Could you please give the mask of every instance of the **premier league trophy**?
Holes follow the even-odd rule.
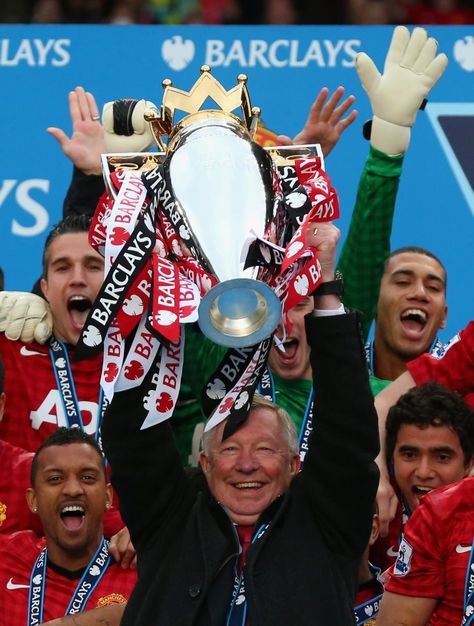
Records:
[[[211,74],[209,66],[201,67],[201,75],[188,93],[172,86],[171,80],[163,81],[164,91],[161,110],[151,106],[145,113],[159,152],[106,154],[102,160],[107,190],[97,207],[89,237],[92,245],[105,256],[106,279],[87,319],[75,353],[83,356],[104,350],[104,366],[101,385],[108,400],[115,391],[139,385],[151,367],[156,368],[148,395],[145,427],[169,417],[176,403],[182,368],[184,339],[181,324],[197,321],[203,333],[214,343],[229,347],[228,358],[235,364],[232,351],[240,351],[238,376],[232,389],[211,391],[222,419],[231,407],[245,411],[263,369],[276,326],[288,324],[287,311],[313,291],[321,277],[316,251],[305,244],[307,223],[334,219],[338,213],[337,197],[325,173],[319,146],[261,147],[254,141],[261,110],[251,107],[246,75],[238,75],[236,86],[227,91]],[[214,108],[204,108],[211,100]]]
[[[182,229],[180,235],[185,246],[192,240],[197,262],[219,282],[204,295],[199,308],[199,324],[203,333],[214,342],[230,347],[242,347],[255,344],[270,336],[279,322],[281,315],[281,303],[273,289],[256,277],[257,268],[244,269],[246,242],[257,237],[262,238],[273,217],[273,166],[271,156],[252,141],[260,112],[258,108],[252,109],[244,75],[239,75],[237,86],[227,92],[211,74],[209,67],[203,66],[200,77],[189,93],[174,88],[169,80],[164,82],[165,88],[161,113],[150,111],[146,117],[151,123],[158,145],[162,145],[162,134],[168,134],[164,174],[177,209],[185,218],[189,233]],[[201,110],[201,106],[209,98],[220,108]],[[187,113],[186,117],[176,122],[175,115],[177,110]],[[243,119],[231,112],[240,107]]]

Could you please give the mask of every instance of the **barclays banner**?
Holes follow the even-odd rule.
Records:
[[[350,219],[358,181],[369,148],[360,128],[371,115],[368,99],[360,84],[353,64],[356,53],[366,51],[381,70],[392,32],[392,27],[284,27],[34,26],[0,25],[1,144],[0,151],[0,222],[1,234],[0,263],[5,272],[7,290],[29,290],[40,273],[41,250],[47,231],[61,216],[62,202],[71,177],[71,165],[53,138],[44,129],[54,125],[71,134],[67,94],[79,84],[94,94],[101,110],[103,103],[123,97],[144,98],[161,105],[162,80],[169,77],[177,88],[189,89],[198,76],[201,64],[210,64],[214,75],[228,89],[235,85],[238,74],[246,73],[253,106],[260,106],[264,123],[272,130],[292,136],[302,127],[313,99],[323,85],[332,90],[341,85],[355,95],[359,118],[345,133],[325,166],[340,195],[342,216],[339,225],[344,235]],[[449,325],[442,338],[446,339],[474,317],[473,301],[474,197],[474,26],[456,27],[433,27],[428,30],[449,58],[448,70],[431,94],[425,112],[419,112],[404,166],[397,205],[391,246],[416,245],[426,247],[442,258],[448,270]]]

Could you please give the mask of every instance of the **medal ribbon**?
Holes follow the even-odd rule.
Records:
[[[474,540],[472,543],[468,565],[466,574],[464,594],[464,608],[463,619],[460,626],[468,626],[474,623]]]
[[[82,419],[79,402],[76,391],[68,352],[63,342],[53,336],[49,341],[49,351],[54,373],[64,412],[66,424],[69,428],[75,426],[85,430]],[[97,415],[96,420],[96,439],[99,440],[100,427],[107,402],[103,395],[102,388],[99,392]]]
[[[355,618],[357,625],[364,624],[369,620],[375,618],[378,614],[381,600],[383,596],[383,592],[378,595],[355,607],[354,612]],[[369,561],[369,567],[374,574],[376,579],[381,585],[380,576],[381,571],[380,568],[373,565]]]
[[[52,336],[49,342],[49,352],[56,380],[58,390],[59,390],[66,422],[69,428],[75,426],[84,430],[79,404],[73,378],[68,352],[62,341]]]
[[[83,611],[91,595],[99,583],[106,571],[110,563],[110,558],[108,550],[108,542],[102,537],[99,547],[86,568],[74,592],[67,609],[65,615],[70,615]],[[30,577],[30,586],[28,602],[28,622],[27,626],[37,626],[43,623],[43,615],[45,598],[46,582],[47,558],[47,548],[44,548],[38,557],[32,569]]]

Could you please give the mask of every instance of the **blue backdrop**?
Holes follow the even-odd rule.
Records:
[[[350,220],[358,179],[369,148],[361,133],[362,123],[371,116],[368,101],[354,70],[354,57],[360,50],[368,53],[381,69],[392,31],[392,27],[242,27],[66,26],[0,26],[0,83],[1,87],[0,150],[0,264],[6,273],[6,289],[28,291],[40,271],[41,250],[48,228],[61,217],[62,201],[71,176],[71,166],[52,137],[46,133],[46,126],[58,126],[70,133],[67,93],[79,84],[95,94],[100,109],[105,102],[123,97],[145,98],[161,104],[163,78],[171,78],[175,86],[188,89],[198,77],[200,65],[207,62],[227,89],[235,84],[238,73],[246,72],[253,105],[260,106],[266,126],[291,136],[299,130],[320,87],[336,88],[340,84],[356,96],[360,116],[328,159],[325,166],[340,194],[342,216],[339,224],[344,233]],[[448,298],[450,310],[448,329],[442,336],[446,339],[473,318],[474,165],[474,26],[429,28],[449,58],[448,70],[432,93],[425,112],[419,112],[401,182],[392,241],[393,247],[411,244],[425,246],[444,259],[449,275]]]

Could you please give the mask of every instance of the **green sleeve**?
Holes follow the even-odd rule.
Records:
[[[353,211],[348,233],[343,246],[338,263],[338,268],[343,274],[345,291],[344,304],[351,308],[357,309],[363,313],[362,324],[364,339],[367,338],[377,305],[380,282],[383,272],[383,265],[390,252],[390,239],[396,198],[404,155],[390,156],[370,146],[370,152],[360,179],[355,206]]]

